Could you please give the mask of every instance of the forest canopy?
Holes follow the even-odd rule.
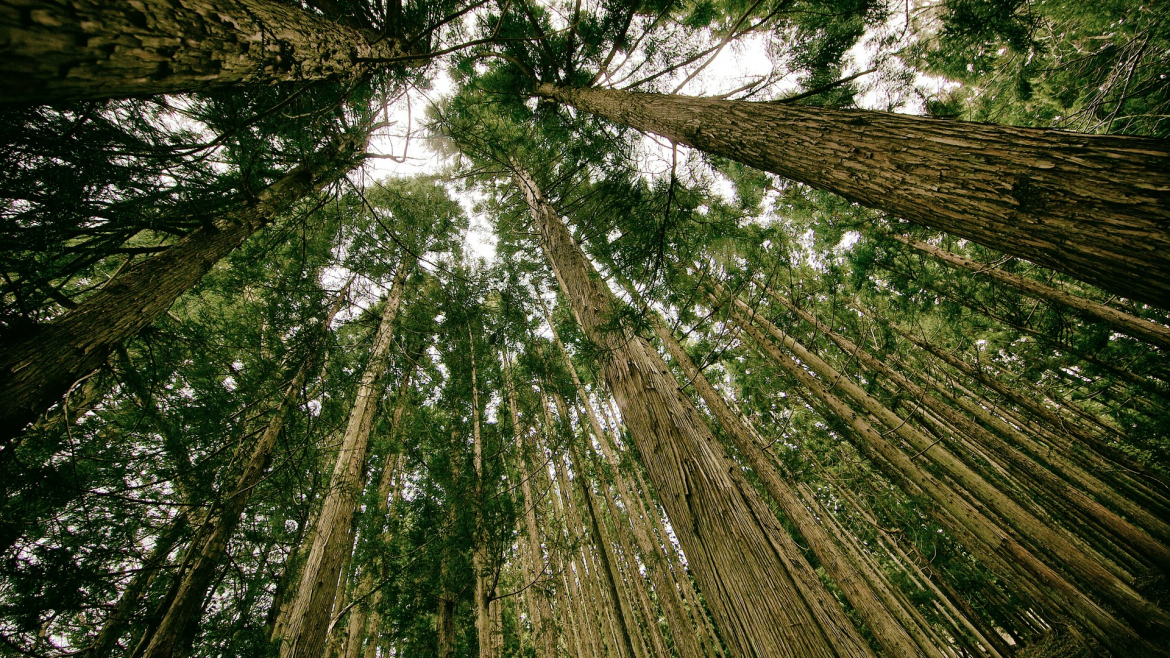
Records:
[[[512,658],[1021,658],[1170,656],[1170,17],[1166,5],[1130,0],[470,0],[0,0],[0,608],[0,656],[169,658],[214,656]]]

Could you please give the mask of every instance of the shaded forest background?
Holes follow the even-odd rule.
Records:
[[[173,3],[0,0],[0,78],[12,92],[0,108],[0,656],[169,656],[794,657],[1158,656],[1170,646],[1170,109],[1170,17],[1159,3],[995,0],[431,0],[187,0]],[[442,165],[412,176],[378,177],[379,161],[409,162],[412,153],[437,153]],[[484,259],[475,226],[490,226],[494,254]],[[752,59],[750,74],[734,70],[735,52]]]

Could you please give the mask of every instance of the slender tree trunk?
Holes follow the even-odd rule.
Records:
[[[285,390],[260,438],[254,445],[248,460],[239,474],[233,487],[192,540],[193,559],[186,562],[177,593],[145,652],[144,658],[169,658],[174,655],[182,655],[198,630],[199,615],[216,570],[225,558],[228,542],[235,533],[254,490],[264,475],[272,452],[283,429],[286,418],[302,391],[317,355],[312,353],[300,366]],[[347,297],[351,278],[337,296],[321,325],[321,336],[326,335],[333,320]]]
[[[766,490],[808,543],[812,551],[890,656],[922,656],[941,657],[942,653],[918,626],[912,615],[892,600],[883,600],[878,596],[880,584],[874,582],[879,576],[853,561],[805,506],[795,491],[782,480],[776,468],[759,446],[748,428],[728,406],[721,395],[714,389],[654,310],[651,323],[673,359],[698,392],[712,413],[732,438],[736,447],[760,480]]]
[[[44,325],[22,341],[0,349],[0,460],[9,455],[12,442],[35,417],[59,400],[77,380],[101,366],[114,348],[146,327],[169,308],[179,296],[199,282],[207,271],[291,204],[326,186],[357,165],[365,145],[365,135],[349,134],[319,153],[312,161],[295,167],[246,204],[212,225],[199,228],[162,253],[129,268],[74,309]]]
[[[607,459],[611,463],[619,489],[626,504],[636,541],[645,561],[650,562],[657,552],[639,519],[635,518],[635,509],[641,509],[641,503],[632,495],[629,487],[618,470],[620,464],[609,444],[608,438],[591,404],[587,393],[564,345],[554,329],[553,337],[580,398],[593,432]],[[665,613],[669,621],[668,625],[677,650],[681,658],[698,658],[703,655],[695,629],[686,618],[678,589],[664,578],[664,570],[670,568],[665,564],[648,564],[646,566]],[[546,321],[552,327],[552,318],[538,294],[537,299],[542,308]],[[610,505],[611,513],[615,512],[612,499],[606,490],[606,498]],[[619,518],[614,514],[615,525]]]
[[[36,104],[212,90],[229,86],[357,78],[366,71],[363,60],[405,61],[406,55],[399,40],[344,26],[296,6],[268,0],[148,0],[109,2],[86,0],[5,0],[0,5],[0,75],[6,90],[0,103]]]
[[[1000,463],[1020,477],[1041,487],[1059,500],[1071,503],[1079,512],[1097,521],[1118,541],[1133,548],[1137,554],[1156,563],[1159,569],[1170,573],[1170,549],[1128,521],[1122,518],[1045,468],[1032,457],[1021,453],[994,434],[984,429],[932,394],[911,381],[905,376],[820,322],[813,316],[769,289],[764,289],[772,299],[792,310],[872,372],[880,373],[941,417],[945,421],[986,449]],[[1148,512],[1120,496],[1113,495],[1105,484],[1090,478],[1087,474],[1077,473],[1087,480],[1092,492],[1119,506],[1129,516],[1163,533],[1170,533],[1170,528]]]
[[[1157,346],[1165,350],[1170,349],[1170,328],[1091,300],[1056,289],[1034,280],[988,265],[971,260],[931,244],[891,233],[890,237],[917,250],[935,257],[949,267],[978,274],[1019,291],[1029,296],[1065,306],[1106,324],[1119,332]]]
[[[149,556],[143,563],[140,569],[130,580],[97,636],[89,647],[82,652],[83,658],[104,658],[111,655],[118,641],[127,628],[130,619],[140,603],[143,595],[157,577],[164,562],[188,526],[186,513],[177,516],[158,536]]]
[[[760,102],[734,101],[598,89],[564,88],[542,83],[534,93],[623,124],[838,194],[855,202],[1019,256],[1129,298],[1170,309],[1170,189],[1170,146],[1161,139],[1078,134],[1055,130],[992,125],[861,110],[841,110]]]
[[[912,495],[920,493],[933,499],[939,508],[928,507],[925,511],[931,514],[987,566],[1008,584],[1033,600],[1035,604],[1054,616],[1071,618],[1105,645],[1119,651],[1145,651],[1152,655],[1160,655],[1158,650],[1116,619],[1022,545],[981,510],[917,464],[830,390],[837,383],[832,379],[824,380],[816,379],[783,353],[734,308],[731,313],[736,322],[768,357],[802,384],[800,394],[809,394],[854,431],[860,451]],[[1141,625],[1138,613],[1130,609],[1120,612]],[[802,360],[816,358],[806,352],[801,352]],[[1154,618],[1163,616],[1154,608]],[[1119,586],[1122,593],[1127,589],[1122,582]]]
[[[611,292],[596,280],[596,274],[558,216],[526,174],[517,174],[517,183],[524,192],[545,254],[584,333],[608,353],[603,370],[686,554],[732,652],[738,657],[759,656],[870,656],[870,651],[800,554],[788,554],[774,539],[784,533],[757,493],[729,463],[720,446],[653,348],[639,336],[603,330],[618,302]]]
[[[490,605],[492,600],[491,578],[487,572],[488,568],[487,541],[485,522],[483,517],[484,493],[484,454],[480,423],[477,371],[475,357],[475,345],[470,324],[468,330],[471,367],[473,443],[475,478],[474,492],[475,500],[475,517],[473,559],[473,569],[475,576],[475,599],[478,651],[480,658],[492,658]]]
[[[547,575],[536,513],[536,503],[531,484],[536,469],[530,461],[525,433],[521,428],[513,373],[509,359],[506,354],[504,358],[509,411],[513,434],[521,454],[521,462],[524,467],[521,477],[521,489],[524,500],[524,528],[528,553],[525,560],[530,567],[527,577],[533,583]],[[538,658],[557,658],[556,634],[550,619],[545,617],[546,612],[551,612],[542,589],[534,586],[526,595],[531,603],[532,624]]]
[[[365,370],[358,388],[330,483],[317,521],[315,537],[302,572],[296,598],[292,603],[287,623],[282,631],[281,658],[320,658],[324,649],[325,637],[343,558],[343,553],[361,484],[361,478],[376,410],[384,389],[378,384],[387,365],[387,358],[392,342],[394,320],[400,306],[410,265],[405,254],[398,265],[393,284],[385,299],[382,317]]]

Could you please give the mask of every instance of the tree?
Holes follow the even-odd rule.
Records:
[[[1165,308],[1170,304],[1170,270],[1160,256],[1170,245],[1166,230],[1165,172],[1170,170],[1170,153],[1163,142],[1154,139],[1085,135],[1051,130],[993,126],[884,113],[816,108],[557,86],[547,83],[537,86],[533,93],[719,156],[731,158],[922,225],[940,229],[1069,274],[1114,293]]]

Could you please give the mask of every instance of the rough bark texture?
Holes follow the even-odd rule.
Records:
[[[774,540],[776,520],[738,470],[730,466],[721,448],[652,347],[642,338],[603,330],[618,300],[596,278],[596,274],[553,209],[548,205],[530,178],[518,175],[546,256],[581,327],[594,342],[610,352],[604,360],[604,373],[702,590],[732,653],[743,658],[751,656],[868,656],[873,655],[800,555],[787,554]]]
[[[543,83],[534,93],[603,117],[840,195],[851,201],[960,236],[1065,273],[1119,295],[1170,309],[1170,176],[1170,143],[1153,138],[1089,135],[1054,130],[991,125],[860,110],[839,110],[792,105],[722,100],[599,89],[562,88]]]
[[[199,282],[210,268],[293,203],[331,183],[358,163],[357,155],[364,151],[365,135],[350,134],[319,154],[313,161],[296,167],[260,193],[251,202],[211,225],[200,228],[157,256],[130,267],[110,283],[65,314],[38,328],[31,336],[0,351],[0,448],[7,446],[34,418],[60,399],[76,381],[102,365],[115,347],[142,330],[168,309],[178,297]]]
[[[375,413],[382,391],[378,384],[384,371],[392,341],[394,321],[403,295],[408,266],[405,260],[399,263],[394,282],[386,298],[381,320],[367,364],[358,388],[327,493],[318,517],[314,540],[301,575],[299,587],[282,634],[281,658],[318,658],[322,655],[338,580],[344,558],[357,496],[362,485],[361,478]]]
[[[962,257],[934,245],[902,236],[892,235],[891,237],[913,248],[936,257],[945,264],[953,268],[978,274],[1015,289],[1029,296],[1065,306],[1107,324],[1119,332],[1150,343],[1164,349],[1170,349],[1170,328],[1124,312],[1112,307],[1056,289],[1034,280]]]
[[[241,84],[262,84],[356,77],[364,71],[363,59],[402,59],[405,55],[397,39],[378,39],[378,35],[349,28],[289,4],[267,0],[144,0],[105,2],[98,0],[1,0],[0,5],[0,74],[5,90],[0,102],[26,104],[99,99],[206,90]]]
[[[911,381],[904,375],[823,324],[810,314],[768,289],[770,297],[795,312],[871,371],[882,374],[948,423],[988,450],[998,462],[1023,479],[1042,486],[1059,500],[1067,502],[1108,530],[1115,540],[1130,545],[1135,552],[1166,572],[1170,566],[1170,549],[1082,492],[1054,473],[1047,470],[1034,457],[1022,453],[995,434],[984,429],[929,391]],[[1088,487],[1091,492],[1116,505],[1129,517],[1165,534],[1169,529],[1164,523],[1139,506],[1111,491],[1108,486],[1092,478],[1091,474],[1065,468],[1062,473],[1073,478],[1075,483]],[[1037,455],[1043,451],[1033,450]]]

